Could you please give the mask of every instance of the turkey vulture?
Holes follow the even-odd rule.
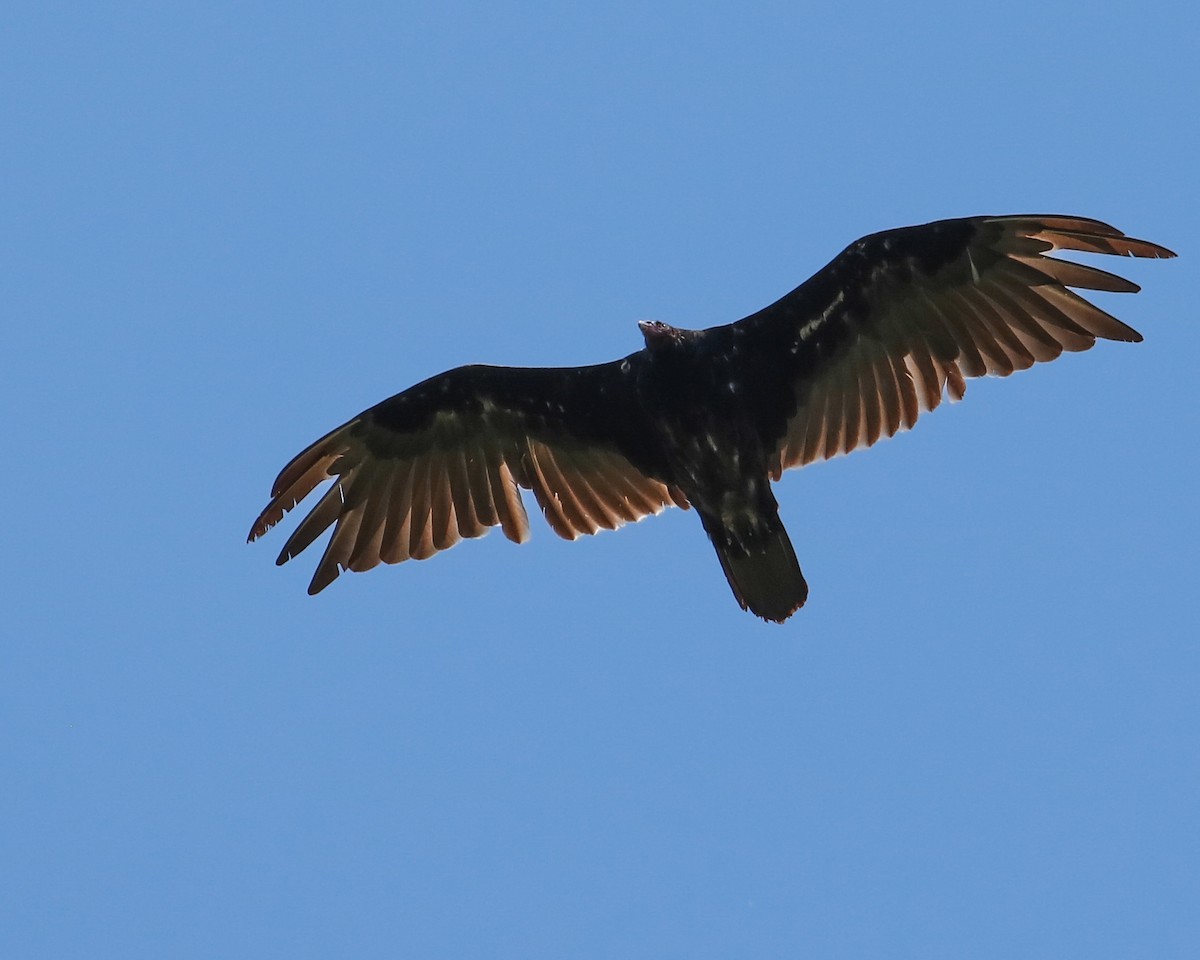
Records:
[[[871,445],[915,424],[921,412],[965,395],[965,377],[1008,374],[1106,340],[1141,341],[1138,333],[1067,288],[1136,293],[1138,285],[1096,268],[1045,256],[1056,249],[1163,259],[1174,253],[1094,220],[1050,214],[951,219],[877,233],[854,242],[809,280],[771,305],[732,324],[695,330],[642,320],[645,348],[613,362],[573,368],[515,368],[472,364],[443,372],[370,408],[309,446],[282,470],[248,540],[260,537],[326,479],[336,480],[283,545],[278,565],[298,555],[332,525],[334,529],[307,592],[319,593],[345,569],[357,571],[432,555],[498,525],[515,543],[527,540],[530,525],[518,488],[530,489],[554,532],[567,539],[615,528],[673,505],[695,508],[739,604],[765,620],[782,622],[804,604],[808,591],[770,485],[786,470]]]

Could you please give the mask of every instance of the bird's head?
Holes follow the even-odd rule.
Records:
[[[672,347],[681,344],[689,332],[660,321],[641,320],[637,323],[644,337],[647,348],[654,351]]]

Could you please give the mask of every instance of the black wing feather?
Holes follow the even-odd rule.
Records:
[[[689,506],[681,492],[653,477],[653,444],[640,432],[636,396],[630,385],[636,355],[620,362],[573,368],[515,368],[475,365],[448,370],[374,406],[312,444],[283,469],[272,488],[272,499],[251,528],[249,540],[257,539],[326,479],[334,484],[296,528],[277,560],[281,564],[299,554],[331,526],[335,528],[308,590],[317,593],[346,569],[367,570],[381,562],[423,559],[496,526],[517,543],[527,539],[530,525],[517,487],[531,489],[555,531],[567,539],[618,526],[673,505]]]
[[[1140,257],[1173,257],[1167,248],[1129,237],[1099,221],[1047,214],[947,220],[874,234],[857,241],[805,283],[771,305],[735,324],[746,355],[761,358],[754,376],[773,387],[759,396],[763,440],[776,451],[771,473],[854,450],[914,424],[917,410],[935,409],[947,393],[954,400],[965,395],[965,378],[989,374],[1005,376],[1068,351],[1087,350],[1100,338],[1138,342],[1142,336],[1066,287],[1133,293],[1137,285],[1096,268],[1044,256],[1057,249]],[[885,372],[879,354],[885,354],[892,373]],[[888,416],[878,424],[879,402]]]

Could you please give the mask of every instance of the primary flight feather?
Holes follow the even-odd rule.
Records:
[[[312,444],[282,470],[248,538],[259,538],[326,479],[335,481],[286,541],[276,563],[291,559],[334,526],[308,591],[315,595],[342,572],[426,557],[499,526],[511,541],[526,541],[530,525],[518,488],[530,489],[554,532],[568,539],[617,527],[673,505],[696,510],[739,605],[767,620],[782,622],[803,605],[809,593],[770,486],[786,470],[873,444],[915,424],[920,414],[965,393],[965,377],[1005,375],[1106,340],[1140,341],[1140,334],[1067,288],[1136,293],[1137,285],[1099,269],[1046,256],[1055,249],[1162,259],[1175,254],[1095,220],[1064,216],[1019,215],[946,220],[873,234],[852,244],[812,278],[768,307],[732,324],[694,331],[643,320],[644,349],[611,363],[571,368],[460,367],[437,375],[365,411]]]

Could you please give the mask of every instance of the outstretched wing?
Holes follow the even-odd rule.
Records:
[[[784,470],[866,446],[914,425],[920,413],[937,407],[946,393],[955,401],[965,394],[965,378],[992,374],[1005,376],[1063,353],[1089,349],[1098,338],[1140,342],[1139,333],[1067,288],[1136,293],[1138,285],[1096,268],[1045,256],[1056,249],[1163,259],[1175,255],[1159,245],[1131,238],[1099,221],[1061,216],[1021,215],[948,220],[875,234],[857,241],[806,283],[767,308],[735,324],[741,334],[786,361],[793,389],[786,417],[774,417],[775,457],[771,468],[776,479]]]
[[[249,541],[261,536],[327,478],[336,480],[283,546],[278,565],[298,555],[333,524],[334,531],[308,589],[314,595],[346,569],[362,572],[379,564],[426,558],[498,525],[516,543],[528,539],[529,525],[518,487],[530,488],[554,531],[567,539],[619,526],[675,504],[687,508],[687,499],[676,489],[654,479],[633,465],[641,443],[628,360],[588,367],[535,369],[465,366],[437,375],[367,410],[311,445],[283,469],[273,486],[272,499],[251,528]]]

